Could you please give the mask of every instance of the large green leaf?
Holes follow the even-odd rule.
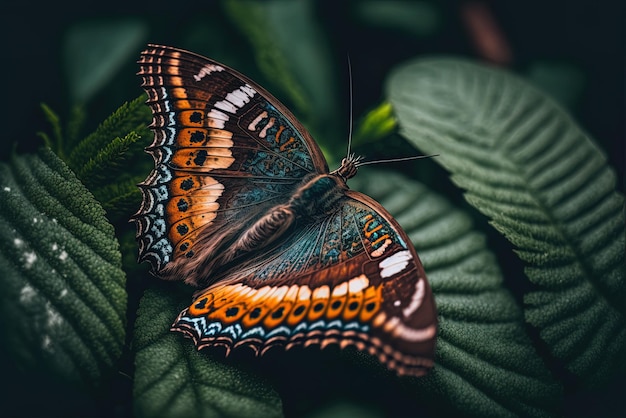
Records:
[[[390,78],[387,91],[398,117],[401,133],[424,152],[441,154],[436,160],[452,173],[452,180],[466,191],[466,199],[491,220],[492,225],[516,246],[518,255],[526,265],[525,274],[537,287],[525,297],[527,321],[537,327],[552,353],[589,386],[606,381],[626,364],[626,301],[623,196],[615,192],[615,178],[602,153],[594,143],[555,102],[528,84],[506,72],[455,59],[415,61],[398,68]]]
[[[417,398],[426,400],[437,410],[449,410],[471,416],[550,416],[559,401],[560,387],[553,380],[525,332],[522,311],[503,283],[502,276],[494,257],[486,247],[484,236],[475,231],[468,216],[453,208],[443,199],[417,183],[390,172],[373,171],[368,175],[363,169],[350,185],[375,198],[398,220],[413,242],[423,263],[435,296],[440,324],[435,367],[427,376],[407,381]]]
[[[0,281],[2,289],[0,293],[0,314],[2,343],[16,365],[26,373],[38,373],[57,381],[67,382],[94,390],[102,386],[103,380],[115,371],[113,367],[120,357],[125,337],[125,321],[126,303],[125,276],[121,268],[121,257],[113,228],[107,221],[100,206],[64,163],[47,148],[34,155],[14,156],[10,164],[0,164]]]
[[[244,371],[204,352],[198,352],[190,341],[184,341],[180,335],[169,331],[170,326],[177,315],[191,299],[191,295],[170,283],[153,284],[142,298],[138,313],[133,344],[136,355],[136,366],[134,390],[135,413],[139,417],[213,417],[217,416],[232,417],[276,417],[282,415],[281,401],[269,385],[252,374]]]

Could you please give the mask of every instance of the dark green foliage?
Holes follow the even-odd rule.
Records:
[[[0,181],[2,197],[0,201],[0,281],[2,286],[0,311],[1,341],[18,368],[37,371],[44,378],[49,374],[57,376],[61,381],[77,385],[94,395],[111,379],[125,340],[126,301],[125,275],[121,268],[121,257],[113,229],[104,216],[104,212],[98,203],[63,162],[47,149],[43,149],[39,154],[13,158],[10,164],[0,164]]]
[[[63,135],[59,118],[48,106],[42,106],[47,118],[52,125],[54,141],[44,134],[47,145],[53,145],[59,155],[67,155],[67,163],[77,176],[101,203],[111,221],[115,221],[127,218],[135,211],[140,200],[140,194],[136,184],[142,181],[151,163],[143,151],[152,135],[147,125],[151,117],[150,109],[145,104],[146,96],[142,95],[132,101],[124,104],[101,124],[94,132],[78,142],[73,138],[79,131],[80,120],[85,117],[78,106],[68,124],[67,136]]]
[[[586,385],[602,385],[626,368],[626,278],[624,211],[624,197],[615,190],[616,177],[593,140],[581,130],[557,104],[531,86],[509,74],[460,60],[418,60],[399,69],[390,78],[388,92],[397,113],[402,134],[424,151],[441,153],[438,162],[452,172],[452,181],[465,190],[468,202],[489,217],[493,226],[515,245],[517,254],[524,261],[526,276],[537,286],[525,296],[527,320],[536,327],[554,355]]]
[[[98,183],[92,177],[101,178],[106,177],[107,165],[120,165],[120,159],[139,138],[150,138],[150,133],[145,122],[151,118],[149,108],[145,105],[146,95],[142,95],[134,100],[123,105],[100,125],[97,130],[90,134],[71,150],[68,157],[68,163],[77,173],[81,174],[92,183]]]
[[[139,307],[135,331],[134,349],[136,354],[135,364],[134,407],[136,417],[207,417],[220,416],[245,417],[281,417],[282,413],[280,397],[266,381],[245,370],[225,363],[220,355],[213,356],[198,352],[192,344],[182,340],[180,336],[169,331],[172,320],[183,308],[190,295],[169,283],[153,286],[145,292]]]
[[[435,296],[440,321],[435,369],[425,377],[408,382],[417,399],[436,399],[456,414],[463,413],[474,416],[550,416],[555,410],[561,390],[546,368],[525,332],[522,312],[507,289],[503,285],[502,275],[492,253],[487,249],[484,236],[475,230],[468,216],[452,208],[449,203],[421,185],[389,172],[377,171],[371,173],[360,172],[353,182],[354,187],[375,198],[396,217],[414,243],[426,270]]]

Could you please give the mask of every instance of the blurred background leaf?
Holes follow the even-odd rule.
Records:
[[[66,35],[64,46],[64,59],[69,84],[68,88],[73,102],[82,104],[88,101],[101,89],[105,87],[125,63],[134,58],[137,49],[141,47],[146,41],[148,30],[146,23],[139,19],[125,18],[100,19],[80,21],[70,27]]]

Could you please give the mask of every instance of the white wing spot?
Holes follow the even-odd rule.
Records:
[[[369,279],[363,274],[361,274],[361,275],[351,279],[348,283],[349,293],[353,294],[358,293],[365,289],[369,286]]]
[[[11,190],[11,188],[7,186],[6,186],[2,189],[6,192],[10,192]]]
[[[412,258],[412,256],[409,250],[405,250],[394,254],[390,257],[386,258],[379,263],[380,273],[381,278],[386,278],[394,275],[404,270],[407,266]]]
[[[214,64],[207,64],[197,73],[199,74],[194,75],[194,80],[199,81],[206,76],[207,76],[214,72],[219,72],[224,70],[224,68],[218,65]]]
[[[248,130],[253,131],[255,131],[258,123],[264,119],[268,117],[268,115],[267,111],[264,111],[260,114],[249,124],[248,129]]]
[[[373,257],[378,257],[382,255],[385,251],[388,246],[392,244],[392,242],[390,239],[386,239],[382,245],[377,249],[372,252],[371,255]]]
[[[243,107],[256,93],[253,89],[246,85],[245,85],[231,92],[226,95],[226,99],[232,103],[239,108]]]
[[[401,323],[397,323],[399,324],[394,324],[392,335],[403,339],[410,342],[416,342],[425,341],[433,338],[436,334],[437,329],[436,325],[431,325],[421,329],[416,329],[408,327]]]
[[[229,116],[222,112],[213,108],[207,115],[208,119],[207,120],[207,125],[212,128],[223,129],[225,125],[225,122],[229,121]]]
[[[227,100],[222,100],[217,102],[216,102],[214,106],[219,109],[223,110],[230,113],[235,114],[237,110],[237,109],[234,104]]]
[[[410,304],[403,311],[403,316],[408,317],[416,311],[421,305],[425,292],[425,287],[423,279],[419,279],[415,287],[415,291],[412,296]]]
[[[217,101],[214,106],[217,108],[236,115],[237,110],[243,107],[257,92],[248,85],[243,85],[229,93],[225,96],[225,100]]]

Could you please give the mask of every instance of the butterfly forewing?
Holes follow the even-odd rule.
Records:
[[[220,235],[224,226],[237,222],[244,227],[245,221],[252,222],[262,207],[269,207],[291,193],[302,177],[309,173],[323,173],[329,171],[320,149],[289,111],[261,87],[226,66],[189,52],[168,47],[152,45],[140,55],[140,73],[153,115],[154,143],[146,149],[155,159],[155,169],[140,186],[143,194],[143,203],[135,218],[137,224],[141,258],[150,261],[156,274],[168,276],[163,270],[169,263],[195,257],[197,253],[196,243],[200,238],[218,243],[225,238]],[[258,209],[241,214],[244,210],[253,206]]]
[[[143,203],[135,216],[140,260],[149,260],[155,274],[166,279],[183,280],[200,287],[191,305],[181,313],[171,328],[193,338],[198,348],[220,344],[228,349],[246,346],[261,354],[272,346],[321,345],[354,346],[377,357],[384,365],[400,374],[419,376],[433,366],[437,321],[434,299],[415,249],[394,219],[375,201],[346,187],[345,180],[355,174],[357,166],[348,164],[329,174],[325,158],[310,135],[288,110],[260,86],[226,66],[187,51],[152,44],[140,57],[140,73],[153,115],[154,142],[146,149],[155,159],[155,168],[141,185]]]

